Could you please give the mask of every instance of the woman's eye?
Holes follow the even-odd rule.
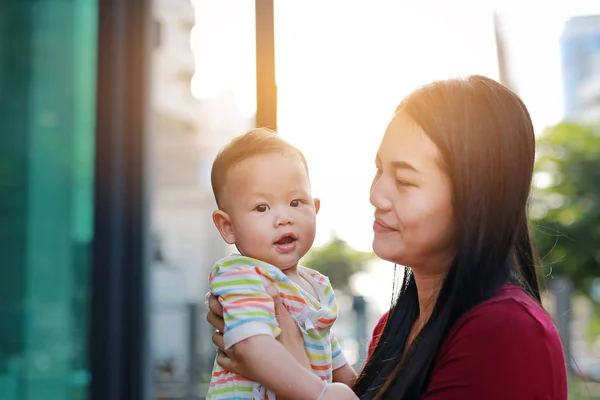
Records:
[[[255,210],[258,212],[262,213],[267,211],[269,208],[269,206],[264,204],[256,206]]]
[[[292,200],[290,204],[291,207],[299,207],[301,203],[301,201],[297,199],[296,200]]]

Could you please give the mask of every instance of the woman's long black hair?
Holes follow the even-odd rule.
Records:
[[[453,209],[458,225],[458,246],[455,257],[438,295],[431,317],[407,350],[406,345],[411,329],[419,314],[417,286],[410,270],[405,274],[398,299],[390,311],[386,324],[374,353],[364,368],[354,388],[360,399],[419,399],[427,388],[435,359],[443,341],[458,319],[471,309],[488,299],[505,284],[510,282],[519,283],[539,303],[540,297],[534,254],[528,228],[526,212],[533,171],[535,148],[534,132],[528,111],[518,96],[497,82],[482,76],[471,76],[464,79],[454,79],[435,82],[419,89],[404,99],[397,108],[415,121],[440,150],[442,165],[451,180],[452,187]]]

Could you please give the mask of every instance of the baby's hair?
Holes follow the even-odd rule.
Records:
[[[235,138],[223,148],[219,152],[214,160],[211,172],[211,183],[217,206],[221,208],[219,200],[222,194],[228,171],[237,164],[252,157],[271,154],[288,154],[299,157],[308,172],[307,164],[302,152],[283,139],[274,131],[264,128],[256,128]]]

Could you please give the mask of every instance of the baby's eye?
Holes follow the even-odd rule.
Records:
[[[296,200],[292,200],[290,204],[291,207],[299,207],[301,204],[301,200],[295,199]]]
[[[264,204],[263,204],[256,206],[255,209],[258,212],[263,213],[269,210],[269,206]]]

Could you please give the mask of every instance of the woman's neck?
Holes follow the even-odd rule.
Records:
[[[441,272],[437,270],[435,273],[421,272],[413,269],[413,274],[417,288],[420,313],[416,324],[418,330],[427,323],[432,313],[439,293],[446,275],[446,271]]]
[[[452,265],[453,260],[455,256],[454,250],[448,249],[449,251],[441,252],[435,257],[431,258],[422,264],[411,266],[412,273],[414,278],[418,293],[419,308],[420,312],[414,328],[418,331],[425,325],[431,316],[446,276]]]

